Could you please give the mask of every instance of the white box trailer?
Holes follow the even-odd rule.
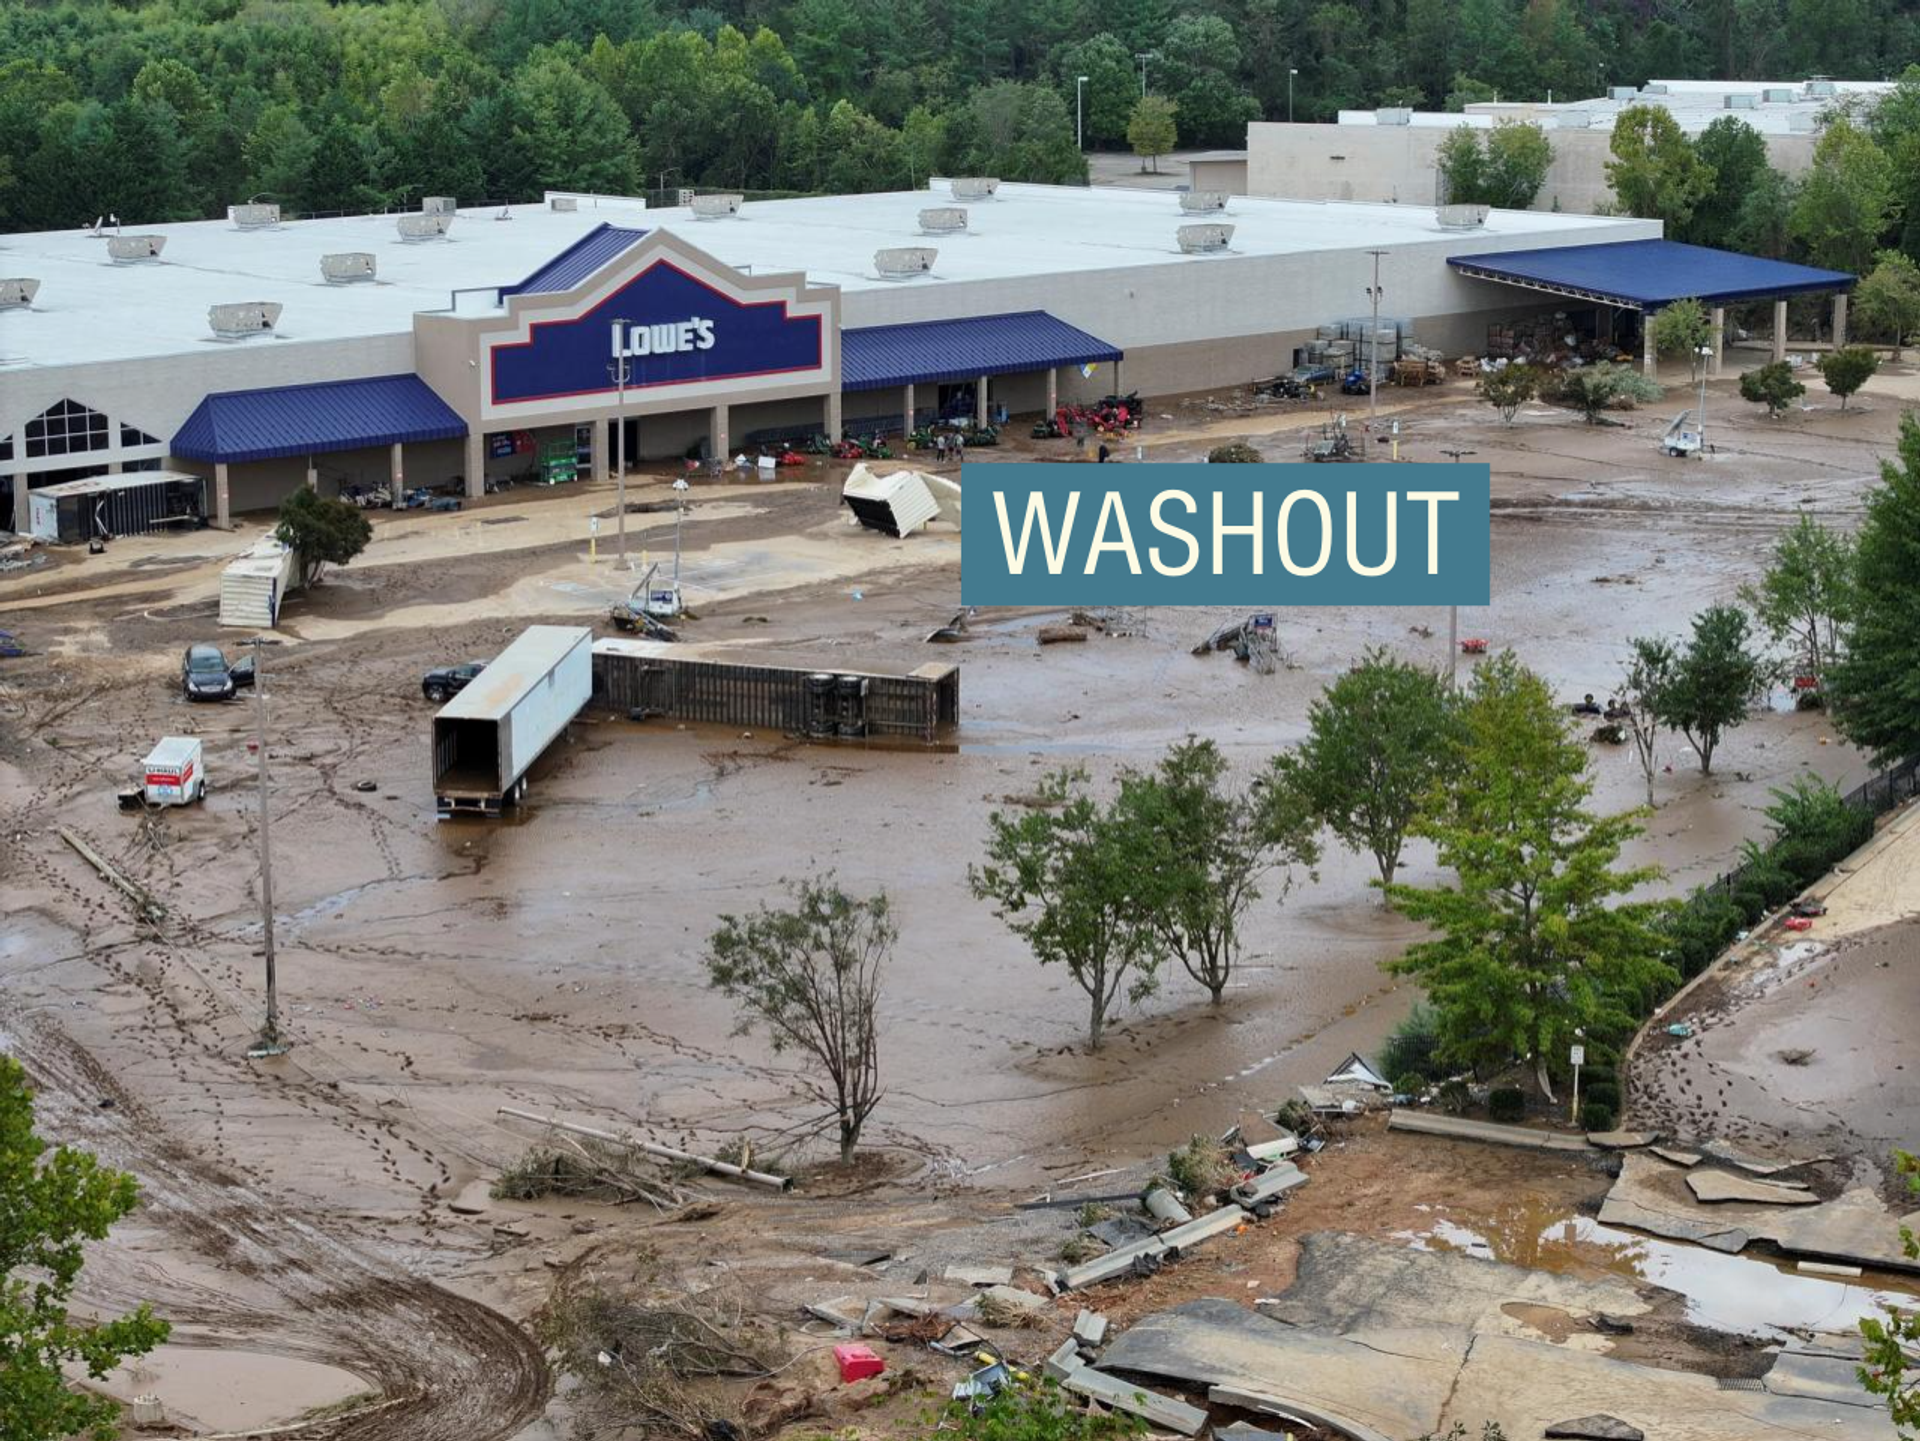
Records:
[[[243,555],[230,562],[221,575],[219,625],[267,631],[275,627],[285,598],[296,586],[297,569],[294,552],[270,533],[262,537]]]
[[[193,737],[163,737],[145,759],[143,767],[143,785],[145,801],[150,806],[189,804],[205,797],[206,781],[201,740]]]
[[[515,639],[482,673],[434,716],[432,732],[434,787],[439,814],[495,815],[525,795],[527,771],[586,704],[592,691],[592,632],[586,627],[531,626]]]

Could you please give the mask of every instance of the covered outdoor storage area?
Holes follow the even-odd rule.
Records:
[[[432,448],[416,455],[415,483],[439,483],[458,476],[467,424],[416,375],[406,374],[218,393],[207,396],[184,423],[169,447],[174,458],[212,466],[215,526],[229,528],[234,511],[273,508],[301,485],[319,488],[321,455],[331,458],[336,486],[386,484],[397,507],[408,485],[407,446]]]
[[[970,417],[976,425],[986,425],[997,404],[1009,411],[1052,411],[1057,408],[1062,368],[1072,367],[1073,380],[1098,378],[1081,368],[1112,365],[1103,389],[1118,392],[1123,350],[1041,310],[971,317],[849,328],[841,331],[842,391],[865,402],[845,401],[848,427],[909,431],[932,419]],[[955,416],[960,401],[970,401],[970,407]]]
[[[1797,295],[1833,293],[1833,345],[1845,345],[1848,295],[1857,278],[1849,274],[1665,240],[1650,239],[1450,257],[1447,263],[1460,275],[1542,293],[1585,300],[1641,314],[1642,369],[1651,377],[1656,360],[1651,331],[1644,319],[1676,301],[1692,298],[1710,308],[1709,375],[1721,373],[1727,306],[1773,301],[1773,359],[1785,359],[1787,343],[1787,301]]]

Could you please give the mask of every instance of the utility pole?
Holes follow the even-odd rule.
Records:
[[[1367,290],[1372,303],[1372,325],[1370,333],[1369,394],[1369,432],[1377,418],[1379,307],[1383,292],[1379,280],[1380,260],[1386,252],[1382,250],[1369,250],[1373,260],[1373,283]]]
[[[1148,62],[1157,56],[1157,52],[1137,52],[1135,58],[1139,61],[1141,69],[1141,95],[1144,100],[1147,94],[1147,76]]]
[[[253,650],[259,814],[263,948],[265,969],[266,1009],[262,1029],[247,1054],[250,1059],[263,1059],[286,1054],[290,1044],[280,1034],[278,1021],[276,963],[269,827],[270,815],[264,685],[261,670],[262,649],[279,641],[256,635],[248,643]]]
[[[1089,77],[1084,75],[1076,76],[1076,144],[1078,149],[1084,152],[1084,127],[1083,123],[1084,105],[1084,86],[1088,83]]]
[[[689,489],[689,485],[685,477],[678,477],[673,483],[673,488],[676,493],[676,520],[673,580],[676,604],[679,600],[681,567],[682,531],[686,506],[686,493]]]
[[[1294,105],[1293,101],[1294,81],[1298,74],[1298,69],[1290,67],[1288,71],[1287,112],[1288,124],[1294,123]]]
[[[612,324],[612,360],[608,367],[610,377],[615,381],[617,392],[615,428],[616,432],[617,530],[617,569],[629,570],[626,546],[626,521],[625,476],[626,468],[624,394],[630,371],[624,335],[624,322],[616,320]]]
[[[1457,689],[1458,625],[1458,604],[1450,604],[1448,647],[1449,658],[1448,687],[1450,691]],[[1452,458],[1455,463],[1460,463],[1464,457],[1474,455],[1477,451],[1460,449],[1449,449],[1441,451]]]

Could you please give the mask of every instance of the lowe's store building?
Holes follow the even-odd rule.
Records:
[[[760,202],[699,195],[685,208],[648,210],[639,199],[553,193],[541,204],[465,210],[431,199],[420,213],[281,222],[272,206],[236,206],[227,219],[144,228],[129,224],[0,237],[0,524],[26,531],[29,491],[93,476],[157,469],[205,477],[210,521],[274,507],[296,487],[463,484],[468,494],[562,456],[583,475],[608,475],[620,425],[630,459],[724,454],[815,431],[898,429],[906,417],[1029,411],[1122,389],[1162,395],[1244,383],[1289,368],[1323,323],[1366,312],[1377,250],[1383,315],[1402,316],[1420,342],[1451,354],[1480,354],[1491,323],[1588,305],[1628,319],[1685,295],[1723,305],[1850,286],[1851,277],[1668,244],[1654,221],[1535,212],[1329,203],[935,180],[928,191]]]

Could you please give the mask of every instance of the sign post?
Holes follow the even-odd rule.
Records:
[[[599,528],[599,519],[596,515],[589,517],[590,545],[590,564],[597,561],[597,536]]]
[[[1584,1061],[1584,1045],[1578,1041],[1570,1046],[1570,1062],[1573,1069],[1572,1098],[1572,1113],[1570,1119],[1573,1125],[1579,1125],[1579,1089],[1580,1071]],[[1582,1035],[1581,1031],[1576,1031],[1576,1035]]]

